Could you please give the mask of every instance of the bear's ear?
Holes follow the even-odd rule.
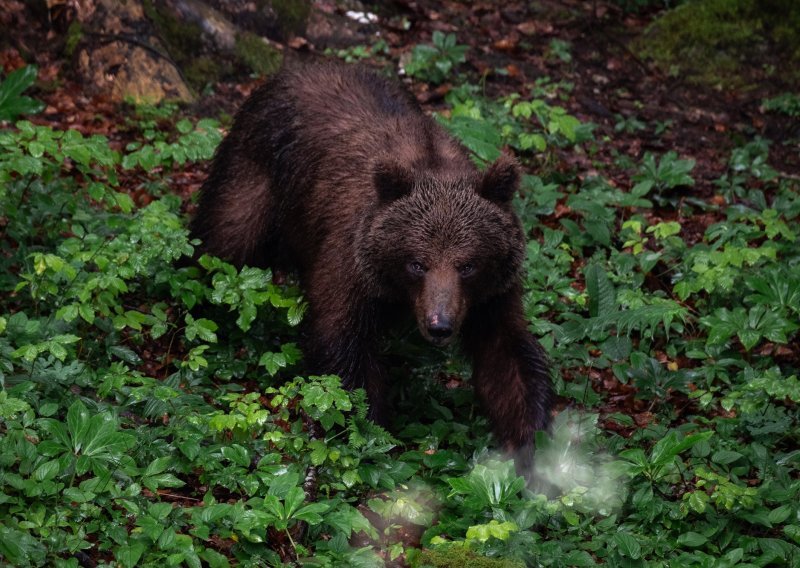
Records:
[[[397,163],[392,161],[381,161],[376,164],[373,176],[373,180],[380,203],[388,203],[404,196],[411,192],[413,185],[413,180],[411,171]]]
[[[518,189],[519,185],[520,175],[518,165],[514,159],[502,154],[495,162],[491,164],[483,175],[482,179],[479,183],[478,192],[481,196],[499,205],[503,205],[509,203]]]

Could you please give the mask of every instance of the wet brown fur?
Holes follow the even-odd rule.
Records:
[[[501,157],[482,174],[473,166],[464,149],[418,108],[416,102],[397,85],[361,68],[328,64],[284,69],[244,103],[230,132],[217,151],[210,176],[201,190],[198,212],[192,224],[193,235],[203,240],[202,250],[227,259],[237,265],[277,265],[297,270],[309,301],[307,354],[316,371],[339,374],[348,387],[364,387],[368,392],[373,418],[385,420],[385,370],[377,358],[377,341],[388,323],[386,315],[392,306],[406,305],[414,314],[423,337],[442,345],[461,331],[463,349],[473,360],[473,383],[501,443],[511,450],[529,449],[534,432],[548,427],[553,397],[545,354],[528,330],[521,306],[520,268],[524,252],[524,234],[509,204],[520,177],[514,161]]]

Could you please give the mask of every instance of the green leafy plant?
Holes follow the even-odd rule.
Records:
[[[348,48],[334,50],[330,48],[326,48],[325,55],[334,55],[348,63],[352,63],[369,58],[375,58],[388,55],[389,51],[388,44],[383,38],[370,45],[358,45]]]
[[[44,109],[45,104],[21,94],[35,82],[38,72],[38,68],[32,64],[9,73],[0,84],[0,121],[12,120],[23,114],[35,114]]]
[[[549,56],[562,62],[563,63],[569,63],[572,61],[571,44],[566,41],[558,39],[554,39],[549,42],[548,50]]]
[[[436,84],[442,83],[449,79],[455,68],[466,60],[467,46],[458,44],[455,34],[445,34],[437,30],[432,33],[432,44],[419,44],[413,48],[410,59],[404,66],[405,72],[409,75],[418,79]]]
[[[633,180],[637,183],[631,191],[639,195],[644,195],[654,190],[660,196],[667,190],[683,186],[694,186],[694,179],[689,175],[695,165],[695,161],[691,159],[679,159],[675,152],[666,152],[658,162],[652,154],[646,154],[642,162],[639,173],[633,176]]]
[[[737,198],[743,198],[754,203],[761,204],[763,208],[767,208],[763,193],[760,189],[748,188],[748,180],[752,178],[768,181],[775,179],[777,173],[768,165],[769,145],[767,141],[761,138],[756,139],[734,150],[729,161],[728,172],[719,178],[715,183],[723,196],[729,203]]]
[[[745,349],[749,351],[763,339],[779,343],[787,343],[789,335],[800,327],[763,306],[755,306],[748,311],[743,308],[737,308],[732,311],[725,308],[719,308],[711,315],[701,318],[700,323],[709,328],[708,344],[712,345],[724,343],[732,337],[737,336]]]
[[[635,116],[630,116],[626,117],[618,113],[615,117],[614,131],[621,134],[622,132],[632,134],[639,131],[645,130],[646,124]]]
[[[787,92],[773,98],[764,100],[763,103],[764,108],[769,111],[781,113],[792,117],[796,117],[800,116],[800,95]]]
[[[568,113],[562,107],[551,105],[542,99],[524,100],[516,93],[511,95],[500,104],[478,95],[473,88],[463,88],[452,92],[447,98],[453,108],[448,119],[440,118],[446,127],[470,150],[480,162],[491,162],[500,155],[503,144],[507,144],[523,152],[543,152],[554,147],[564,147],[582,143],[591,139],[592,125],[584,124]]]
[[[127,169],[138,167],[146,171],[151,170],[158,165],[163,165],[169,167],[174,164],[183,165],[188,161],[196,161],[210,158],[221,139],[217,121],[206,119],[201,120],[195,125],[184,119],[177,122],[176,127],[179,133],[178,139],[174,142],[170,143],[163,140],[157,140],[152,144],[144,144],[132,143],[126,148],[127,152],[122,161],[122,166]]]

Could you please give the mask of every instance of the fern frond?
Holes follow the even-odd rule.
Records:
[[[669,300],[663,300],[661,302],[621,311],[612,314],[612,323],[620,334],[624,333],[629,336],[634,331],[638,331],[642,336],[653,337],[659,324],[663,324],[665,334],[668,338],[672,322],[678,319],[681,323],[685,323],[688,313],[688,309],[675,301]]]
[[[560,327],[559,340],[570,343],[588,337],[594,339],[603,339],[609,329],[616,329],[617,333],[629,336],[636,331],[643,337],[653,337],[660,325],[663,325],[663,331],[665,336],[669,337],[672,323],[678,321],[685,323],[688,316],[688,308],[672,300],[665,299],[652,304],[614,311],[597,317],[581,318],[573,314],[565,324]]]
[[[607,315],[611,315],[615,308],[615,292],[613,284],[610,281],[606,272],[598,264],[592,263],[587,266],[585,270],[585,277],[586,287],[589,297],[589,310],[591,315],[597,317],[603,317]]]

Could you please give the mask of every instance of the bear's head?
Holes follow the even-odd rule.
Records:
[[[412,307],[421,333],[429,341],[437,345],[446,345],[455,337],[471,307],[506,292],[517,284],[524,253],[525,240],[521,224],[511,208],[511,200],[519,186],[519,170],[511,158],[501,157],[484,172],[466,174],[431,168],[411,169],[390,161],[378,161],[373,177],[377,205],[374,214],[365,219],[355,243],[359,263],[367,275],[369,294],[391,300],[406,299]]]

